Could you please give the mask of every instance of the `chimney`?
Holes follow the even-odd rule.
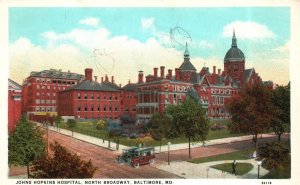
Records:
[[[108,77],[109,76],[105,75],[105,81],[108,82]]]
[[[218,75],[221,75],[221,69],[218,69]]]
[[[111,83],[114,83],[114,76],[111,76]]]
[[[94,76],[96,83],[97,81],[97,76]]]
[[[213,74],[216,74],[216,66],[213,66]]]
[[[120,89],[122,86],[120,83],[119,85]]]
[[[138,78],[138,83],[143,83],[143,71],[139,71]]]
[[[180,69],[179,68],[175,68],[175,78],[176,80],[180,80]]]
[[[157,79],[157,75],[158,69],[156,66],[153,70],[154,70],[154,79]]]
[[[92,81],[92,74],[93,70],[90,68],[86,68],[85,71],[85,79],[91,81]]]
[[[172,70],[170,68],[168,71],[168,79],[172,79]]]
[[[103,77],[101,77],[101,83],[103,83]]]
[[[161,78],[164,78],[164,71],[165,67],[163,66],[161,66],[160,68],[161,72],[160,70],[161,74]]]
[[[132,82],[129,80],[128,83],[129,84]]]

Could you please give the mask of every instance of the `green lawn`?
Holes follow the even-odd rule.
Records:
[[[268,172],[269,173],[260,178],[265,179],[287,179],[291,178],[291,169],[289,168],[285,168],[283,169],[278,169],[278,171],[276,170],[272,170]]]
[[[251,157],[255,149],[248,149],[250,150],[245,150],[233,152],[225,154],[224,154],[213,156],[208,157],[200,158],[189,160],[189,162],[194,163],[202,163],[214,161],[227,160],[244,160],[249,159],[250,155]]]
[[[76,132],[107,140],[108,140],[107,131],[105,130],[97,130],[96,127],[95,123],[91,122],[77,122],[76,128],[74,128],[74,132]],[[136,146],[143,142],[147,146],[158,146],[160,145],[160,141],[156,141],[152,139],[147,138],[145,139],[141,138],[133,139],[121,137],[119,141],[120,144],[128,146]],[[229,137],[235,137],[243,135],[244,134],[236,134],[230,133],[228,129],[224,129],[222,130],[218,130],[210,131],[209,133],[208,140],[224,138]],[[162,141],[162,145],[166,145],[169,141],[173,144],[183,143],[187,143],[188,139],[187,138],[179,137],[180,138],[171,139],[169,140],[165,139]],[[69,130],[66,124],[67,123],[63,123],[60,125],[60,129],[61,128]],[[115,141],[115,139],[112,140]]]
[[[236,174],[238,175],[242,175],[248,173],[251,169],[252,171],[253,165],[249,163],[248,163],[237,163],[236,170]],[[223,163],[225,164],[220,164],[211,166],[209,167],[216,169],[230,173],[232,173],[232,163]]]

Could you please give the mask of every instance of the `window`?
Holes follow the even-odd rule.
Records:
[[[86,103],[85,106],[85,111],[88,111],[88,107]]]
[[[45,86],[42,86],[42,89],[45,89]]]
[[[38,82],[41,80],[38,78],[35,80]]]
[[[50,93],[47,93],[47,96],[50,97]]]
[[[110,101],[112,99],[112,95],[110,95],[109,98]]]
[[[98,104],[97,109],[99,112],[100,110],[100,104]]]
[[[56,95],[56,93],[53,93],[53,97],[57,96]]]
[[[36,95],[37,96],[39,96],[41,94],[37,92]]]
[[[41,104],[44,104],[45,102],[45,100],[41,100]]]
[[[80,98],[81,100],[81,94],[79,93],[77,95],[79,100]]]
[[[106,105],[103,106],[103,111],[106,111]]]
[[[238,71],[238,64],[234,64],[234,71]]]
[[[91,99],[94,99],[94,93],[91,94]]]
[[[50,112],[50,107],[47,107],[47,112]]]
[[[88,97],[88,95],[86,93],[84,96],[84,99],[87,99]]]
[[[36,104],[40,104],[40,100],[38,98],[36,101]]]
[[[56,110],[56,108],[54,107],[52,107],[52,111],[55,112]]]
[[[37,85],[37,89],[40,89],[40,85]]]
[[[46,100],[46,104],[50,104],[50,100]]]
[[[39,109],[41,108],[37,107],[34,109],[38,112],[41,110]]]
[[[56,102],[56,100],[52,100],[52,101],[53,106]]]
[[[125,107],[125,112],[128,112],[128,106]]]
[[[116,103],[115,107],[115,111],[118,111],[118,105]]]
[[[136,112],[134,111],[136,111],[136,107],[134,106],[133,105],[132,111]]]
[[[117,98],[119,97],[115,96],[115,100],[119,99]]]
[[[91,107],[91,111],[94,111],[94,105],[92,103]]]
[[[110,103],[109,107],[109,111],[112,111],[112,105]]]
[[[100,100],[100,96],[101,95],[97,94],[97,99]]]
[[[50,88],[50,86],[47,86],[48,91]]]
[[[82,105],[78,104],[78,111],[81,111],[81,106]]]
[[[168,85],[165,85],[165,91],[169,90],[168,89]]]

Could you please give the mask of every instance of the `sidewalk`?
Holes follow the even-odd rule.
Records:
[[[184,178],[193,179],[205,178],[214,179],[219,178],[240,179],[257,179],[258,172],[258,168],[257,163],[254,159],[250,159],[246,160],[237,160],[237,162],[243,162],[250,163],[253,165],[253,169],[251,170],[247,173],[241,176],[237,176],[227,172],[223,172],[220,170],[215,169],[210,167],[211,166],[224,163],[232,163],[232,160],[216,161],[204,163],[201,163],[197,164],[184,161],[179,161],[171,162],[170,166],[166,163],[162,164],[157,164],[153,167],[159,168],[158,169],[172,173]],[[268,170],[264,169],[265,168],[260,167],[260,177],[268,173]]]
[[[109,142],[106,140],[105,140],[98,138],[90,136],[75,132],[73,132],[73,137],[72,135],[72,131],[67,130],[65,129],[59,128],[59,131],[57,127],[52,126],[48,126],[48,129],[55,132],[68,136],[75,138],[79,140],[87,142],[101,147],[106,148],[113,151],[116,151],[116,143],[112,142],[110,142],[110,148],[109,146]],[[127,146],[121,145],[119,145],[119,149],[121,152],[123,148],[127,148]],[[37,124],[38,125],[44,128],[42,124],[36,122]]]
[[[108,146],[109,141],[98,138],[90,136],[75,132],[73,132],[73,136],[72,136],[72,132],[68,130],[60,128],[58,132],[57,127],[49,126],[48,125],[49,130],[72,137],[98,146],[109,149],[113,151],[116,151],[116,143],[112,142],[110,142],[110,149]],[[207,141],[206,142],[204,146],[223,144],[235,142],[248,140],[252,140],[252,134],[247,136],[232,137],[226,138],[218,139]],[[188,149],[188,143],[182,143],[180,144],[171,144],[170,147],[170,151],[185,149]],[[203,143],[191,143],[191,148],[202,147],[203,147]],[[161,152],[167,152],[168,150],[168,145],[162,145],[161,148]],[[272,137],[276,135],[274,134],[263,134],[262,136],[263,138]],[[119,152],[121,152],[123,148],[128,148],[128,146],[123,145],[119,144]],[[160,153],[160,146],[156,146],[155,149],[155,153]],[[39,123],[38,123],[37,124],[41,126],[43,125]]]

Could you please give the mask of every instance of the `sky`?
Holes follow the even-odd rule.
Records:
[[[212,8],[205,8],[201,7],[195,8],[26,8],[9,8],[9,46],[10,50],[9,71],[9,77],[20,84],[33,71],[39,71],[52,68],[84,74],[84,69],[88,67],[93,68],[95,76],[99,79],[105,75],[114,76],[116,83],[124,85],[129,81],[137,83],[138,71],[144,71],[144,75],[153,74],[153,67],[164,66],[168,69],[174,69],[180,66],[183,61],[183,53],[187,42],[192,62],[199,72],[203,66],[209,67],[212,72],[212,65],[223,70],[223,62],[225,54],[231,46],[231,40],[234,29],[237,39],[237,44],[246,56],[246,68],[254,68],[263,80],[272,80],[275,84],[286,85],[290,80],[289,72],[290,18],[290,9],[286,7],[264,7],[248,8],[244,7]]]

